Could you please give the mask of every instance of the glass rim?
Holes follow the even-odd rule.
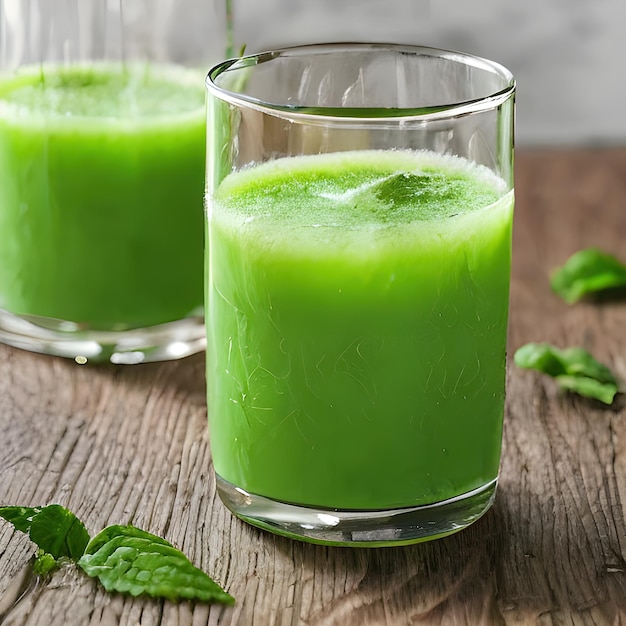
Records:
[[[409,44],[348,42],[311,44],[284,47],[223,60],[208,71],[205,82],[208,91],[219,99],[239,107],[249,108],[271,115],[312,122],[317,119],[336,120],[345,123],[372,123],[396,120],[410,120],[424,122],[449,119],[496,108],[515,95],[516,81],[511,71],[499,63],[476,55],[441,48]],[[273,103],[222,87],[216,83],[218,77],[229,71],[238,71],[285,56],[296,56],[308,53],[319,54],[342,51],[382,50],[441,58],[482,69],[500,77],[504,85],[501,89],[474,99],[451,102],[429,107],[398,107],[382,109],[327,107],[321,106],[311,107]]]

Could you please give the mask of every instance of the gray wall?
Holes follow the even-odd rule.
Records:
[[[626,53],[623,40],[626,33],[626,0],[232,0],[237,43],[246,43],[249,51],[289,44],[344,40],[389,41],[430,45],[468,52],[493,59],[505,65],[515,74],[518,86],[517,145],[626,144]]]

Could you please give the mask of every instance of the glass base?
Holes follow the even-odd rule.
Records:
[[[145,328],[115,331],[104,331],[86,330],[71,322],[33,316],[18,316],[0,309],[0,342],[22,349],[43,354],[72,358],[82,365],[89,362],[109,362],[117,364],[132,364],[179,359],[204,350],[206,346],[204,320],[200,315],[168,323]]]
[[[497,479],[475,490],[447,500],[427,505],[387,510],[346,510],[314,508],[285,503],[247,492],[216,475],[218,493],[224,504],[240,519],[262,529],[291,538],[317,544],[339,546],[372,547],[394,546],[412,544],[443,537],[459,531],[473,523],[491,507],[495,497]]]

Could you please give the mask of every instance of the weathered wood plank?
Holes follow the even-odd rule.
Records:
[[[621,396],[613,407],[559,393],[550,379],[509,366],[503,463],[497,505],[481,520],[461,534],[418,546],[372,550],[332,548],[297,543],[259,531],[233,519],[216,498],[207,440],[203,355],[172,363],[127,367],[85,367],[0,346],[0,504],[32,505],[60,502],[75,511],[93,533],[110,523],[132,523],[170,539],[238,599],[234,608],[149,601],[105,594],[91,581],[69,569],[60,570],[45,585],[30,576],[29,561],[34,549],[26,538],[0,522],[0,623],[10,625],[257,625],[534,624],[626,624],[626,400]],[[549,291],[547,273],[578,249],[595,244],[626,259],[626,150],[545,151],[519,152],[517,160],[517,201],[509,353],[527,341],[547,340],[562,346],[581,344],[626,377],[626,301],[567,306]]]

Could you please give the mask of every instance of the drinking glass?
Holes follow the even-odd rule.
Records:
[[[198,6],[194,0],[6,0],[0,4],[0,341],[29,350],[74,358],[79,362],[98,361],[129,363],[184,357],[205,347],[203,304],[203,197],[205,162],[205,109],[204,76],[211,65],[224,56],[225,27],[220,4]]]
[[[206,264],[207,384],[210,441],[219,495],[228,508],[246,522],[279,534],[321,544],[367,546],[399,545],[441,537],[464,528],[485,513],[494,500],[501,456],[513,207],[514,78],[502,65],[466,54],[416,46],[373,44],[326,44],[281,49],[221,62],[208,73],[207,241]]]

